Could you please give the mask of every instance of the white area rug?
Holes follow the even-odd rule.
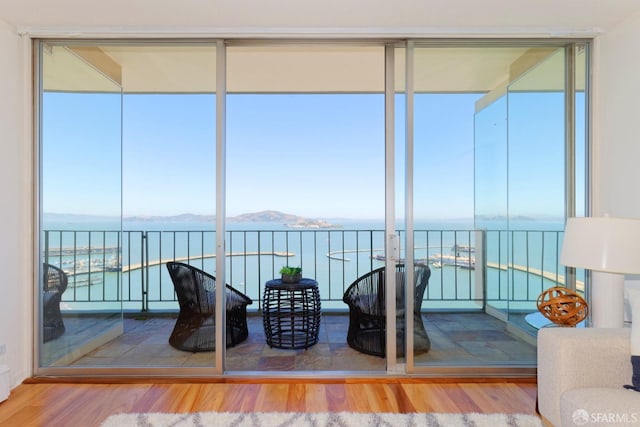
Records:
[[[468,413],[464,414],[420,413],[401,414],[387,413],[357,413],[349,412],[327,413],[285,413],[269,412],[233,413],[200,412],[179,414],[161,413],[119,414],[110,416],[101,427],[197,427],[214,426],[237,427],[285,427],[289,426],[304,427],[416,427],[542,427],[540,419],[534,415],[514,414],[488,414]]]

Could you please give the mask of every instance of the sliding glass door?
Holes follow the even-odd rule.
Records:
[[[121,258],[122,252],[121,217],[122,181],[121,169],[122,155],[122,73],[96,46],[42,44],[40,51],[41,77],[39,81],[41,114],[40,139],[40,191],[39,280],[37,292],[40,307],[37,325],[40,366],[59,367],[74,365],[80,358],[120,335],[123,331]]]
[[[227,130],[226,134],[227,250],[233,255],[227,258],[227,277],[230,284],[250,296],[254,302],[249,315],[249,342],[227,350],[226,369],[232,371],[385,371],[385,359],[351,349],[347,343],[349,323],[343,298],[345,291],[357,278],[385,265],[385,101],[384,46],[379,44],[327,43],[237,43],[227,46]],[[296,291],[280,288],[265,293],[266,284],[280,277],[280,269],[285,266],[301,267],[303,278],[317,282],[321,305],[319,331],[305,326],[305,303],[291,310],[289,302]],[[295,349],[296,341],[317,340],[312,346]],[[383,354],[384,340],[378,340],[379,351]],[[282,313],[291,313],[284,321]]]
[[[41,367],[52,373],[51,367],[123,373],[130,369],[198,368],[215,366],[216,337],[214,316],[205,314],[216,304],[213,289],[202,283],[197,288],[180,274],[175,287],[167,267],[168,262],[188,264],[216,277],[216,45],[211,43],[120,43],[88,44],[62,42],[55,44],[40,44],[41,60],[41,216],[42,309]],[[188,311],[197,298],[200,312]]]
[[[549,287],[564,284],[564,275],[558,260],[561,237],[568,206],[575,206],[575,188],[568,192],[565,183],[575,179],[565,167],[576,144],[575,136],[565,130],[576,126],[577,111],[583,111],[581,125],[584,130],[584,98],[576,94],[576,87],[585,87],[584,59],[580,67],[566,52],[574,52],[574,44],[492,43],[471,43],[464,47],[417,41],[408,53],[410,67],[408,88],[411,122],[408,143],[414,152],[407,162],[412,166],[410,195],[414,225],[414,260],[429,264],[431,275],[422,303],[422,318],[432,346],[427,352],[414,345],[414,364],[408,368],[420,372],[449,372],[452,367],[461,372],[470,367],[484,366],[484,372],[501,372],[504,367],[520,367],[523,374],[536,365],[535,336],[538,328],[536,302],[538,295]],[[577,181],[584,183],[584,168],[579,168]],[[566,81],[579,82],[567,90]],[[574,106],[581,98],[582,107]]]
[[[220,375],[225,372],[404,373],[456,374],[472,372],[533,374],[535,365],[536,297],[554,283],[584,288],[581,275],[575,283],[557,263],[565,215],[583,213],[587,132],[587,45],[561,41],[293,41],[203,41],[147,42],[125,41],[39,43],[39,238],[38,333],[39,367],[44,374]],[[304,285],[281,286],[282,267],[300,267]]]
[[[125,332],[148,334],[132,355],[145,353],[143,360],[122,357],[122,365],[181,368],[214,368],[219,349],[215,331],[215,288],[217,275],[216,258],[216,110],[216,46],[212,43],[191,43],[125,45],[108,47],[109,54],[124,65],[130,80],[125,81],[123,111],[123,231],[127,243],[124,264],[130,266],[123,278],[129,289],[143,289],[139,299],[134,298],[126,303],[125,324],[131,328]]]

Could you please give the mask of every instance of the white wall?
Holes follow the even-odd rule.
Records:
[[[595,44],[593,110],[594,117],[592,193],[593,201],[593,215],[597,216],[607,214],[620,217],[640,218],[640,56],[637,51],[640,40],[640,13],[631,16],[612,30],[597,38]],[[626,287],[640,287],[640,282],[637,276],[627,276]],[[631,320],[628,302],[625,302],[625,320]]]
[[[596,40],[594,92],[594,176],[593,201],[594,215],[608,214],[614,216],[640,218],[640,58],[638,47],[640,43],[640,14],[636,14]]]
[[[32,240],[31,227],[32,198],[31,179],[31,143],[28,138],[29,126],[25,116],[29,110],[28,95],[25,91],[25,86],[30,81],[29,72],[25,63],[25,43],[8,24],[0,20],[0,95],[0,182],[2,186],[0,204],[0,280],[0,344],[6,344],[6,353],[0,356],[0,364],[9,366],[11,374],[12,387],[31,374],[32,364],[32,338],[31,326],[32,312],[31,297],[32,293],[31,244]]]

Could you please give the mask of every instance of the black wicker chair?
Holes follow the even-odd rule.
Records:
[[[385,290],[385,267],[380,267],[360,277],[350,285],[343,296],[343,300],[349,307],[349,326],[347,340],[349,346],[363,353],[384,357],[386,353],[386,327]],[[415,284],[415,299],[413,313],[414,335],[414,354],[427,352],[430,348],[430,341],[424,326],[420,312],[424,294],[431,273],[429,267],[424,264],[415,264],[414,280]],[[396,293],[397,353],[401,358],[404,354],[404,317],[405,313],[404,304],[405,268],[403,264],[397,264],[396,269]]]
[[[43,297],[42,301],[43,307],[43,343],[59,337],[65,332],[65,327],[60,309],[60,303],[62,295],[66,289],[68,284],[68,279],[66,273],[58,267],[45,263],[43,266]]]
[[[216,278],[193,266],[178,262],[168,262],[167,267],[177,295],[180,308],[179,316],[169,339],[169,344],[180,350],[194,352],[215,351],[215,294]],[[226,284],[226,347],[232,347],[248,338],[247,315],[246,307],[253,302],[250,298]]]

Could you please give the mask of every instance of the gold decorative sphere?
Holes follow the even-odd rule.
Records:
[[[552,287],[542,292],[537,299],[537,308],[546,318],[559,325],[568,326],[574,326],[586,318],[588,314],[588,307],[586,301],[578,294],[564,287]]]

